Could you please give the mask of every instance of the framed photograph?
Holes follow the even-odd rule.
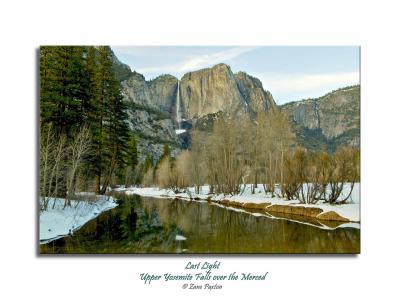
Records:
[[[224,254],[360,254],[360,46],[44,46],[39,48],[39,182],[38,213],[40,254]]]

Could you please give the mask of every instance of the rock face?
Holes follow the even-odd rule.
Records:
[[[360,143],[360,86],[358,85],[337,90],[316,99],[310,99],[286,104],[280,107],[287,112],[290,118],[294,123],[296,127],[298,137],[305,139],[309,139],[313,137],[320,139],[321,142],[325,142],[328,149],[333,150],[339,145],[346,145],[359,147]]]
[[[235,76],[238,88],[243,99],[249,111],[254,115],[258,112],[262,111],[266,111],[276,105],[271,93],[269,91],[265,91],[260,80],[256,78],[251,76],[244,72],[238,72]]]
[[[150,81],[146,81],[143,75],[136,72],[133,72],[129,78],[122,82],[123,92],[124,97],[127,102],[131,102],[143,107],[148,107],[173,116],[178,82],[177,78],[170,75],[162,75]]]
[[[134,71],[127,80],[122,82],[122,91],[125,101],[136,104],[140,106],[145,106],[155,108],[155,106],[152,102],[150,98],[150,93],[149,89],[148,84],[145,79],[144,76]]]
[[[162,75],[151,81],[149,83],[150,96],[152,104],[156,106],[159,110],[172,116],[174,116],[175,110],[174,108],[175,104],[177,90],[178,84],[178,80],[174,76],[168,75]]]
[[[146,81],[144,76],[134,71],[130,73],[129,77],[122,81],[122,94],[129,107],[130,125],[138,137],[138,147],[143,153],[139,158],[144,159],[144,153],[152,155],[156,160],[161,154],[163,144],[168,143],[174,152],[178,152],[180,147],[185,147],[188,141],[187,134],[176,135],[175,130],[177,126],[177,93],[180,92],[181,106],[179,110],[184,121],[183,128],[188,129],[197,121],[203,123],[213,115],[219,115],[224,114],[232,116],[240,116],[248,114],[255,116],[258,112],[268,110],[275,105],[272,95],[263,89],[262,84],[259,80],[243,72],[233,74],[229,66],[221,63],[213,67],[185,74],[180,81],[178,91],[178,79],[170,75],[162,75],[150,81]],[[122,63],[116,65],[121,68]]]
[[[223,111],[230,114],[244,110],[245,107],[244,102],[237,87],[235,78],[229,67],[223,63],[210,68],[188,73],[183,76],[180,84],[181,98],[183,105],[183,113],[187,119],[199,118],[208,114],[215,113],[219,111]]]
[[[117,57],[116,57],[114,53],[112,53],[112,57],[111,57],[113,62],[113,66],[116,76],[119,81],[121,81],[125,80],[129,78],[132,72],[129,66],[119,61]]]
[[[169,144],[173,154],[176,154],[190,142],[189,134],[185,133],[177,135],[175,131],[177,127],[177,97],[178,91],[180,98],[180,117],[182,118],[181,129],[189,129],[193,127],[203,130],[211,130],[213,122],[219,117],[226,115],[237,118],[246,115],[254,117],[259,113],[277,107],[270,92],[264,89],[260,80],[243,72],[233,73],[227,64],[218,64],[213,67],[191,72],[185,74],[178,83],[178,79],[170,75],[162,75],[150,81],[146,81],[144,76],[134,71],[114,57],[114,67],[118,78],[122,83],[122,92],[124,99],[129,106],[130,126],[138,138],[138,147],[141,161],[147,155],[151,155],[155,160],[161,155],[164,144]],[[354,86],[335,91],[316,99],[309,99],[280,106],[289,116],[293,123],[293,127],[297,138],[297,142],[312,150],[326,149],[333,152],[337,146],[342,144],[359,147],[360,141],[360,86]]]
[[[173,110],[177,89],[177,79],[170,75],[164,75],[150,81],[146,81],[143,75],[133,71],[130,76],[122,82],[122,92],[124,99],[128,105],[128,111],[130,127],[137,137],[138,141],[138,146],[139,160],[142,161],[148,156],[152,156],[155,162],[162,154],[164,143],[170,146],[172,155],[175,156],[184,146],[184,141],[179,138],[175,131],[175,122],[173,117]]]
[[[186,118],[191,119],[197,119],[210,114],[217,113],[221,111],[228,115],[239,116],[249,112],[253,115],[260,111],[265,111],[276,104],[275,103],[270,93],[264,90],[260,81],[255,78],[250,76],[243,72],[233,74],[229,66],[222,64],[218,64],[211,68],[204,69],[186,74],[182,77],[180,85],[180,93],[183,105],[183,113]]]
[[[239,115],[247,113],[254,115],[261,111],[266,111],[276,105],[270,92],[264,90],[261,81],[243,72],[233,74],[229,66],[223,64],[219,64],[214,67],[188,73],[183,76],[180,82],[179,90],[182,106],[180,110],[183,117],[189,120],[197,119],[210,114],[221,112],[230,115]],[[178,88],[178,79],[170,75],[162,75],[150,81],[146,81],[143,75],[136,72],[132,72],[129,78],[122,82],[124,96],[126,101],[135,103],[140,106],[145,106],[159,111],[168,114],[172,119],[176,119],[176,103]]]
[[[183,146],[182,141],[175,133],[175,125],[168,115],[159,112],[146,107],[134,106],[130,105],[128,111],[130,127],[137,137],[138,141],[138,146],[139,160],[143,161],[146,156],[150,156],[157,160],[162,155],[163,145],[167,143],[170,147],[172,155],[174,156],[180,152]]]

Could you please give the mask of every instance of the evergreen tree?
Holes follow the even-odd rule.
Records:
[[[104,178],[101,182],[101,171],[98,177],[98,181],[102,183],[102,187],[99,193],[103,195],[106,191],[117,164],[124,164],[124,156],[126,153],[129,129],[127,121],[127,117],[126,106],[122,99],[120,82],[116,78],[113,67],[112,60],[112,50],[108,47],[99,47],[99,62],[100,68],[99,73],[100,77],[99,100],[101,106],[100,121],[100,134],[102,138],[101,142],[100,159],[105,163],[100,163],[101,168],[105,168]]]
[[[153,160],[151,156],[147,155],[143,163],[143,173],[145,173],[149,168],[153,167]]]
[[[126,107],[121,94],[121,86],[116,76],[113,61],[113,54],[109,46],[96,47],[72,46],[43,46],[40,51],[40,118],[41,126],[49,124],[54,128],[57,139],[64,135],[71,144],[82,126],[89,127],[91,141],[89,154],[87,155],[85,172],[96,178],[96,191],[103,194],[110,183],[111,178],[115,173],[117,168],[123,170],[127,163],[136,164],[137,160],[136,143],[133,151],[133,144],[129,144],[129,127],[127,121]],[[65,154],[65,163],[71,158]]]
[[[168,144],[164,144],[163,147],[163,152],[159,160],[160,161],[164,159],[166,157],[171,157],[171,152],[170,148]]]
[[[163,146],[163,151],[161,155],[157,161],[154,167],[154,172],[156,172],[159,166],[165,158],[171,159],[171,153],[169,145],[165,143]]]
[[[89,102],[89,75],[86,71],[86,47],[71,46],[45,46],[40,48],[40,126],[43,127],[50,125],[54,131],[56,140],[66,139],[67,143],[72,143],[75,135],[85,122],[84,116]],[[59,178],[53,183],[59,187],[56,196],[65,197],[67,190],[66,182],[67,170],[68,165],[71,159],[69,151],[67,151],[63,154],[62,159],[59,163]]]
[[[70,138],[73,130],[81,126],[83,122],[83,116],[89,100],[89,76],[86,71],[85,63],[86,47],[56,46],[43,46],[40,51],[40,73],[41,77],[40,86],[40,109],[41,113],[40,117],[41,123],[52,123],[55,129],[58,134],[64,134]]]
[[[120,169],[124,169],[125,170],[121,175],[123,174],[125,179],[125,186],[128,187],[133,184],[137,182],[138,174],[137,163],[138,165],[138,157],[136,139],[134,135],[132,134],[129,139],[127,148],[127,152],[126,159],[124,167],[120,167]]]
[[[138,158],[137,145],[136,139],[134,135],[131,135],[128,143],[127,162],[128,166],[131,166],[133,170],[135,168],[138,162]]]

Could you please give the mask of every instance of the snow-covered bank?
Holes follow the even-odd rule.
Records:
[[[284,206],[291,207],[318,208],[323,211],[315,215],[316,218],[320,218],[323,220],[331,220],[324,216],[329,216],[328,212],[334,212],[341,217],[345,218],[352,222],[360,222],[360,187],[359,183],[356,183],[349,199],[346,204],[332,205],[320,201],[315,204],[300,204],[299,201],[293,200],[290,201],[284,198],[272,197],[269,195],[265,195],[262,185],[258,185],[253,195],[251,191],[250,185],[247,185],[243,193],[239,195],[230,196],[230,195],[217,194],[209,195],[209,186],[203,186],[199,195],[194,193],[194,188],[189,188],[188,192],[175,194],[172,190],[162,189],[154,187],[150,188],[136,188],[136,187],[118,190],[120,191],[124,191],[128,194],[135,194],[143,196],[162,198],[162,197],[179,198],[189,200],[192,198],[215,201],[219,202],[220,200],[228,201],[232,203],[236,203],[240,206],[244,204],[268,204],[267,210],[273,210],[278,207]],[[350,190],[350,184],[346,184],[344,189],[343,196],[345,196]]]
[[[51,199],[50,201],[48,210],[40,212],[40,224],[39,228],[40,234],[40,243],[43,244],[55,240],[75,231],[89,221],[93,219],[105,211],[113,208],[117,206],[114,198],[103,195],[104,196],[97,195],[94,201],[78,201],[72,200],[71,205],[63,209],[64,199]],[[54,209],[52,209],[53,201],[56,200]]]

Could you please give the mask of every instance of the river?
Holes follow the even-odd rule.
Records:
[[[114,195],[119,201],[119,206],[102,214],[85,225],[71,236],[65,237],[40,246],[40,254],[66,253],[82,254],[91,253],[103,254],[136,253],[290,253],[360,253],[360,229],[351,227],[331,229],[322,229],[313,220],[304,218],[273,219],[259,213],[242,212],[206,202],[190,201],[163,198],[159,199],[118,193]],[[333,228],[337,225],[330,223]]]

